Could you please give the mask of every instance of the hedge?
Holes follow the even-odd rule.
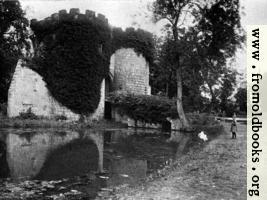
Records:
[[[161,123],[166,122],[167,117],[172,118],[178,118],[178,115],[175,103],[175,101],[163,97],[146,95],[136,95],[129,93],[111,93],[107,99],[109,100],[114,107],[116,107],[120,108],[121,112],[122,112],[135,120],[137,120],[150,123]]]

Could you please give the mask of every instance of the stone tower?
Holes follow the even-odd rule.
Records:
[[[114,77],[113,82],[113,86],[115,91],[123,91],[135,94],[151,95],[151,90],[149,84],[149,65],[145,58],[141,54],[139,55],[131,48],[121,48],[114,53],[111,58],[110,70]]]

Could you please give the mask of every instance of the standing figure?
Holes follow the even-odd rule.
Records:
[[[234,114],[233,119],[231,125],[232,139],[236,139],[237,128],[237,124],[235,115]]]

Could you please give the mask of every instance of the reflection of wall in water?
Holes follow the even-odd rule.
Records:
[[[99,155],[98,156],[99,160],[98,158],[98,170],[99,172],[103,172],[103,159],[104,143],[104,138],[103,134],[105,134],[101,131],[97,131],[92,133],[92,130],[85,130],[84,133],[84,137],[93,140],[96,145],[97,146]]]
[[[36,134],[29,140],[25,137],[20,136],[16,134],[9,134],[6,141],[7,145],[7,158],[11,174],[11,177],[17,178],[18,177],[23,177],[27,176],[32,177],[37,174],[43,165],[47,156],[48,152],[60,145],[63,145],[74,139],[79,137],[79,134],[76,132],[69,132],[63,136],[57,135],[52,132],[45,132]]]
[[[53,151],[60,146],[67,144],[75,139],[79,138],[80,136],[79,132],[70,131],[66,131],[64,135],[58,134],[54,131],[50,131],[42,132],[38,131],[38,133],[34,134],[30,139],[19,135],[10,133],[7,137],[6,141],[7,149],[7,160],[9,165],[11,177],[15,178],[22,177],[34,177],[39,172],[43,165],[49,152]],[[91,134],[87,133],[82,136],[92,140],[93,140],[98,148],[99,154],[99,170],[103,170],[103,137],[99,134]]]
[[[130,137],[128,136],[134,135],[143,134],[144,132],[152,134],[155,133],[160,133],[160,131],[151,129],[134,129],[126,128],[128,129],[113,130],[105,131],[105,142],[111,143],[115,143],[119,141],[120,139]]]
[[[8,164],[6,158],[6,146],[5,142],[3,142],[0,138],[0,178],[7,178],[9,175],[9,171]]]

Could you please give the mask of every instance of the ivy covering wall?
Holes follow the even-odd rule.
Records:
[[[178,114],[176,108],[175,101],[171,100],[167,98],[158,96],[142,95],[137,95],[126,93],[113,93],[109,95],[108,99],[112,104],[114,106],[120,108],[122,114],[125,114],[132,118],[132,119],[150,123],[161,123],[166,122],[166,117],[173,118],[173,119],[178,118]]]
[[[90,21],[85,19],[75,20],[71,18],[65,18],[64,20],[53,22],[45,22],[48,24],[38,24],[31,26],[40,44],[33,59],[33,63],[32,68],[38,72],[43,78],[47,85],[47,87],[53,97],[59,102],[76,113],[87,115],[93,112],[99,104],[101,83],[103,79],[107,76],[109,67],[110,47],[111,39],[110,28],[99,20]]]
[[[76,113],[87,115],[94,112],[99,103],[100,97],[100,89],[102,80],[108,76],[109,71],[110,57],[117,49],[124,48],[132,48],[138,53],[144,55],[148,62],[153,62],[153,54],[154,50],[152,34],[141,30],[127,29],[125,31],[115,28],[112,30],[106,21],[101,20],[95,17],[89,20],[85,15],[78,14],[78,18],[74,18],[73,15],[67,14],[59,20],[45,20],[38,22],[32,23],[31,26],[35,36],[35,54],[33,58],[29,63],[30,68],[34,70],[42,76],[47,85],[47,87],[53,97],[59,102]]]
[[[145,31],[141,29],[128,28],[124,31],[120,28],[114,28],[112,32],[113,37],[112,42],[112,48],[113,52],[121,48],[133,48],[136,52],[137,54],[141,54],[145,57],[149,64],[152,64],[154,59],[155,50],[155,46],[153,36],[150,32]]]

